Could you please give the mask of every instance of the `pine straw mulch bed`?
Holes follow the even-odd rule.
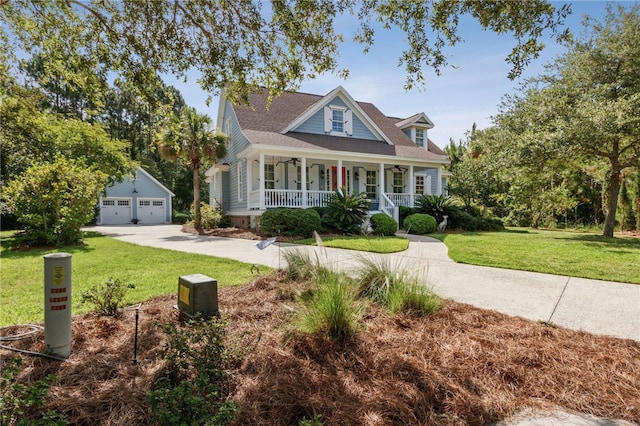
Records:
[[[640,417],[640,343],[553,327],[447,300],[442,309],[428,318],[389,315],[374,305],[367,310],[362,331],[354,340],[339,343],[323,337],[292,336],[285,326],[295,308],[294,295],[302,293],[311,284],[287,283],[279,272],[237,287],[219,289],[220,314],[229,321],[229,336],[241,336],[246,353],[241,365],[231,367],[229,389],[240,408],[234,425],[297,425],[300,420],[320,413],[326,425],[372,425],[407,424],[480,425],[507,418],[524,408],[562,409],[606,417],[638,421]],[[154,322],[177,322],[176,297],[157,297],[144,303],[140,314],[138,365],[132,365],[134,321],[131,311],[119,319],[89,315],[73,317],[72,355],[66,363],[35,357],[24,357],[26,367],[21,379],[27,382],[55,372],[60,380],[51,390],[47,407],[67,415],[71,425],[148,424],[149,413],[145,395],[165,366],[158,353],[167,338]],[[11,344],[29,350],[42,350],[43,333]],[[13,353],[2,351],[2,359]]]

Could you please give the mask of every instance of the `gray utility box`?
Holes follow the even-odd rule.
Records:
[[[214,316],[218,316],[218,305],[217,280],[201,274],[179,276],[178,297],[178,307],[181,320],[189,320],[194,318],[196,314],[200,314],[200,318],[209,319]]]

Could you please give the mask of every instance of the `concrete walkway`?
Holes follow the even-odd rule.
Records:
[[[640,285],[611,282],[454,263],[447,255],[447,247],[440,241],[429,237],[408,235],[410,241],[409,248],[401,253],[382,255],[339,249],[304,246],[276,242],[262,251],[255,246],[257,241],[196,235],[181,233],[181,225],[126,225],[122,226],[99,226],[86,228],[118,239],[136,244],[233,259],[252,264],[269,266],[274,268],[285,267],[283,252],[293,249],[312,251],[325,264],[347,272],[363,256],[388,258],[391,265],[410,270],[426,277],[429,286],[440,296],[479,307],[536,321],[549,321],[566,328],[640,341]]]
[[[410,241],[409,248],[402,253],[382,255],[328,248],[320,248],[282,243],[275,243],[260,251],[256,246],[257,241],[194,235],[182,233],[179,225],[128,225],[124,226],[101,226],[86,228],[124,241],[142,245],[233,259],[252,264],[277,268],[286,266],[283,254],[287,249],[308,250],[325,264],[347,271],[364,256],[379,256],[387,258],[391,265],[401,267],[425,276],[429,285],[441,296],[479,307],[533,320],[550,321],[566,328],[640,341],[640,285],[627,284],[469,265],[455,263],[447,256],[447,247],[440,241],[429,237],[405,235]],[[526,411],[494,426],[632,426],[636,424],[618,419],[605,419],[578,413],[568,413],[561,410],[549,413]]]

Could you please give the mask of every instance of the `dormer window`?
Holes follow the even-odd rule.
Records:
[[[332,135],[339,136],[351,136],[353,132],[353,112],[342,106],[331,105],[324,108],[324,116],[325,122],[324,131]]]
[[[416,128],[415,131],[415,141],[416,145],[420,147],[424,147],[424,138],[425,140],[424,133],[424,129],[420,128]]]

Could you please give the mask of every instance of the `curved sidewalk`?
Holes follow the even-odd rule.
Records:
[[[409,249],[400,253],[383,255],[328,248],[320,248],[282,243],[276,243],[260,251],[256,246],[256,241],[195,235],[182,233],[180,225],[158,225],[154,226],[126,225],[122,226],[97,226],[86,229],[136,244],[234,259],[251,264],[264,265],[276,268],[284,266],[283,252],[293,247],[314,252],[323,263],[347,271],[358,263],[358,259],[364,257],[387,257],[391,265],[405,268],[426,277],[428,283],[439,295],[476,306],[536,321],[548,321],[567,328],[640,341],[640,285],[586,279],[454,263],[447,255],[447,247],[441,242],[432,238],[410,236]]]

